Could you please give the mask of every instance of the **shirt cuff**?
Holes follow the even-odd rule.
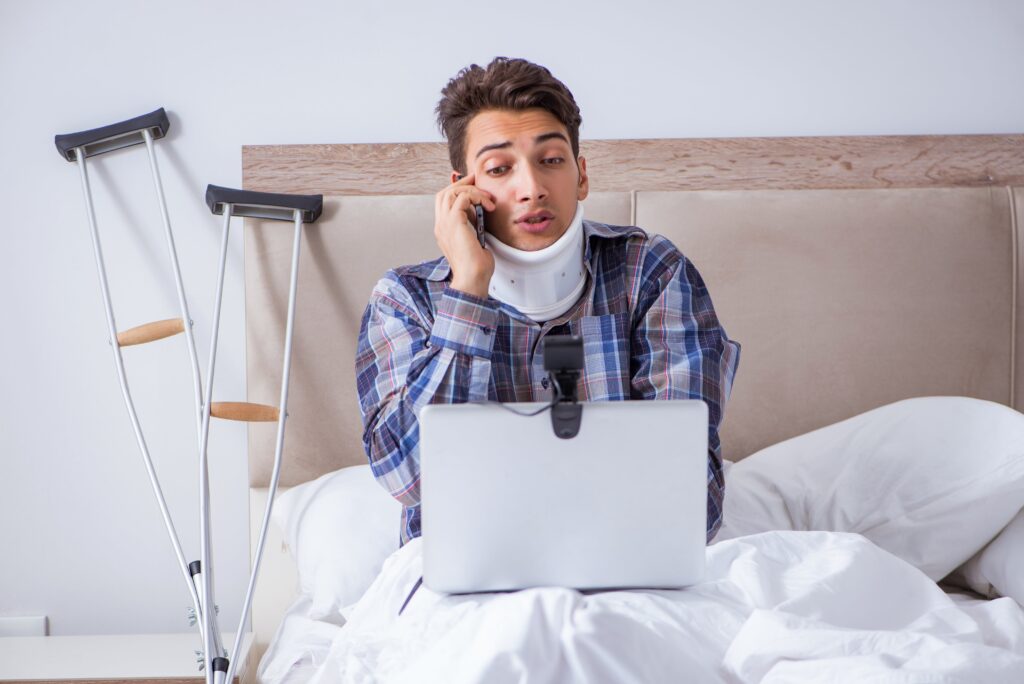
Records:
[[[485,299],[447,287],[436,310],[430,340],[430,344],[453,349],[457,352],[490,359],[493,346],[499,314],[496,301],[490,298]]]

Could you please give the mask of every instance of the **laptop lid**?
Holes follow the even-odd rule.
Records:
[[[705,564],[708,412],[701,400],[582,402],[583,411],[579,434],[567,440],[554,436],[549,410],[532,417],[517,415],[498,404],[435,404],[424,407],[419,414],[424,583],[435,592],[453,593],[510,590],[536,586],[562,586],[578,588],[682,587],[702,579]],[[508,405],[521,413],[544,407],[541,402]]]

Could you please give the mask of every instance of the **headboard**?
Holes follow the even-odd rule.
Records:
[[[741,362],[721,430],[724,457],[734,461],[773,443],[899,399],[925,395],[967,395],[1021,408],[1024,397],[1024,334],[1018,335],[1024,310],[1020,216],[1024,186],[1024,136],[913,136],[907,137],[582,141],[581,152],[588,160],[592,192],[584,204],[586,217],[608,223],[632,224],[669,237],[702,273],[727,335],[743,344]],[[325,194],[325,216],[306,230],[301,257],[288,426],[281,484],[294,485],[344,466],[365,463],[353,365],[360,319],[374,283],[390,267],[438,257],[433,235],[433,195],[446,184],[450,171],[444,144],[251,146],[243,148],[243,182],[246,189]],[[278,395],[291,235],[272,222],[246,220],[245,253],[248,399],[272,405]],[[255,486],[268,484],[276,426],[257,423],[250,426],[250,483]]]
[[[1024,217],[1024,135],[616,140],[581,141],[591,179],[591,195],[584,203],[586,217],[607,223],[635,225],[670,238],[704,276],[722,325],[742,346],[741,360],[721,430],[724,457],[736,461],[768,445],[893,401],[923,395],[967,395],[1024,409],[1024,234],[1017,217]],[[366,463],[354,378],[354,355],[361,316],[374,283],[390,267],[438,257],[433,231],[433,195],[448,182],[450,170],[444,143],[244,146],[243,186],[250,190],[324,194],[324,217],[306,229],[301,256],[287,435],[281,484],[294,485],[348,465]],[[278,396],[291,236],[276,223],[246,220],[245,265],[248,400],[273,404]],[[249,425],[250,482],[255,493],[268,484],[273,454],[274,424]],[[275,613],[274,600],[257,594],[254,612],[258,652]],[[265,495],[253,497],[253,526],[258,526]]]

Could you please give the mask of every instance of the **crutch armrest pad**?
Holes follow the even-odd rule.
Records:
[[[183,320],[179,317],[150,323],[117,333],[118,345],[123,347],[155,341],[183,332],[185,328]]]
[[[272,422],[279,420],[280,414],[278,407],[247,402],[211,402],[210,407],[210,415],[217,418],[249,422]]]
[[[231,215],[287,221],[294,221],[294,210],[301,210],[303,223],[314,223],[320,216],[323,209],[323,195],[306,195],[259,192],[228,188],[212,185],[207,186],[206,203],[214,214],[223,214],[225,205],[232,205]]]
[[[85,131],[56,135],[54,140],[59,153],[68,161],[76,161],[75,148],[84,147],[86,157],[129,146],[143,143],[142,130],[150,130],[154,140],[165,136],[169,128],[169,122],[165,109],[161,108],[150,113],[117,123]]]

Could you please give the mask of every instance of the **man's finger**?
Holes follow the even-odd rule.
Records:
[[[493,211],[497,208],[492,194],[479,188],[476,190],[481,201],[477,203],[483,204],[488,211]]]
[[[490,201],[476,188],[470,190],[463,190],[462,193],[453,193],[451,208],[454,209],[461,201],[463,209],[471,204],[482,204]]]
[[[481,204],[489,211],[494,211],[496,207],[493,197],[490,193],[479,188],[473,187],[472,189],[460,191],[453,191],[453,197],[459,197],[465,195],[470,197],[471,201],[476,204]]]
[[[453,209],[467,209],[472,203],[472,198],[470,193],[457,193],[451,208]]]
[[[472,207],[473,202],[470,193],[459,193],[452,207],[452,211],[462,211],[466,217],[469,224],[475,231],[476,216],[475,211]]]

